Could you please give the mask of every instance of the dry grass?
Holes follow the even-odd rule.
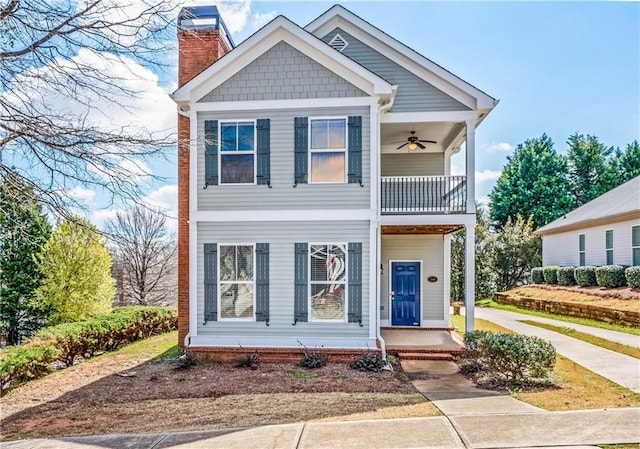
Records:
[[[640,311],[640,292],[635,291],[627,287],[618,289],[602,289],[598,287],[585,288],[575,287],[565,287],[542,285],[538,285],[535,287],[523,287],[504,292],[505,294],[519,295],[524,297],[545,299],[575,303],[583,303],[605,307],[623,311]]]
[[[521,322],[563,334],[591,344],[636,358],[640,359],[640,349],[612,341],[589,334],[578,331],[576,329],[569,327],[561,327],[535,321],[529,320],[522,320]]]

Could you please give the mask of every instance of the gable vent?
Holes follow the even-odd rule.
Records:
[[[348,42],[338,34],[336,34],[329,43],[330,46],[336,50],[340,52],[341,52],[348,46]]]

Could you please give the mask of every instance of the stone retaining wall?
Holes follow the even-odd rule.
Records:
[[[525,297],[503,293],[495,293],[495,300],[500,303],[513,305],[521,308],[551,313],[585,318],[627,326],[636,327],[640,326],[640,311],[621,311],[610,308],[582,303],[564,302],[555,300]]]

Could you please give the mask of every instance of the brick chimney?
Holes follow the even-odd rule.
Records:
[[[179,50],[178,81],[180,88],[233,48],[234,44],[216,6],[199,6],[197,7],[186,7],[181,10],[178,17],[178,46]],[[178,114],[178,234],[178,310],[179,346],[184,347],[184,339],[188,332],[189,326],[189,169],[189,140],[197,136],[190,136],[190,119],[183,115]]]

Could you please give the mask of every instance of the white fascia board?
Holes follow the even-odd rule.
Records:
[[[381,215],[380,220],[382,225],[464,225],[469,225],[473,226],[476,222],[476,218],[475,214],[445,214],[437,215]]]
[[[477,115],[476,111],[432,111],[428,112],[407,112],[403,113],[397,112],[391,112],[381,115],[380,119],[381,123],[410,123],[433,122],[461,122],[476,119]]]
[[[284,17],[279,16],[222,58],[217,61],[175,92],[172,97],[176,102],[187,101],[194,103],[281,41],[289,43],[293,47],[370,95],[392,95],[392,86],[386,81],[349,58],[336,51],[321,40],[310,34]]]
[[[376,219],[376,211],[371,209],[320,209],[304,210],[253,210],[223,211],[197,211],[196,216],[196,222],[254,222],[267,221],[271,222],[292,221],[368,221]]]
[[[223,111],[221,112],[236,111],[273,110],[291,109],[339,107],[348,107],[377,105],[378,101],[373,97],[340,97],[336,98],[324,98],[280,100],[231,101],[225,102],[204,102],[194,103],[191,108],[195,111],[210,112]]]
[[[496,103],[495,99],[408,47],[401,43],[343,7],[336,5],[306,26],[305,30],[319,37],[339,26],[364,43],[388,57],[395,62],[412,71],[417,75],[469,107],[473,109],[492,109]],[[471,106],[468,102],[468,97],[474,97],[476,105]],[[462,100],[467,96],[467,101]]]

